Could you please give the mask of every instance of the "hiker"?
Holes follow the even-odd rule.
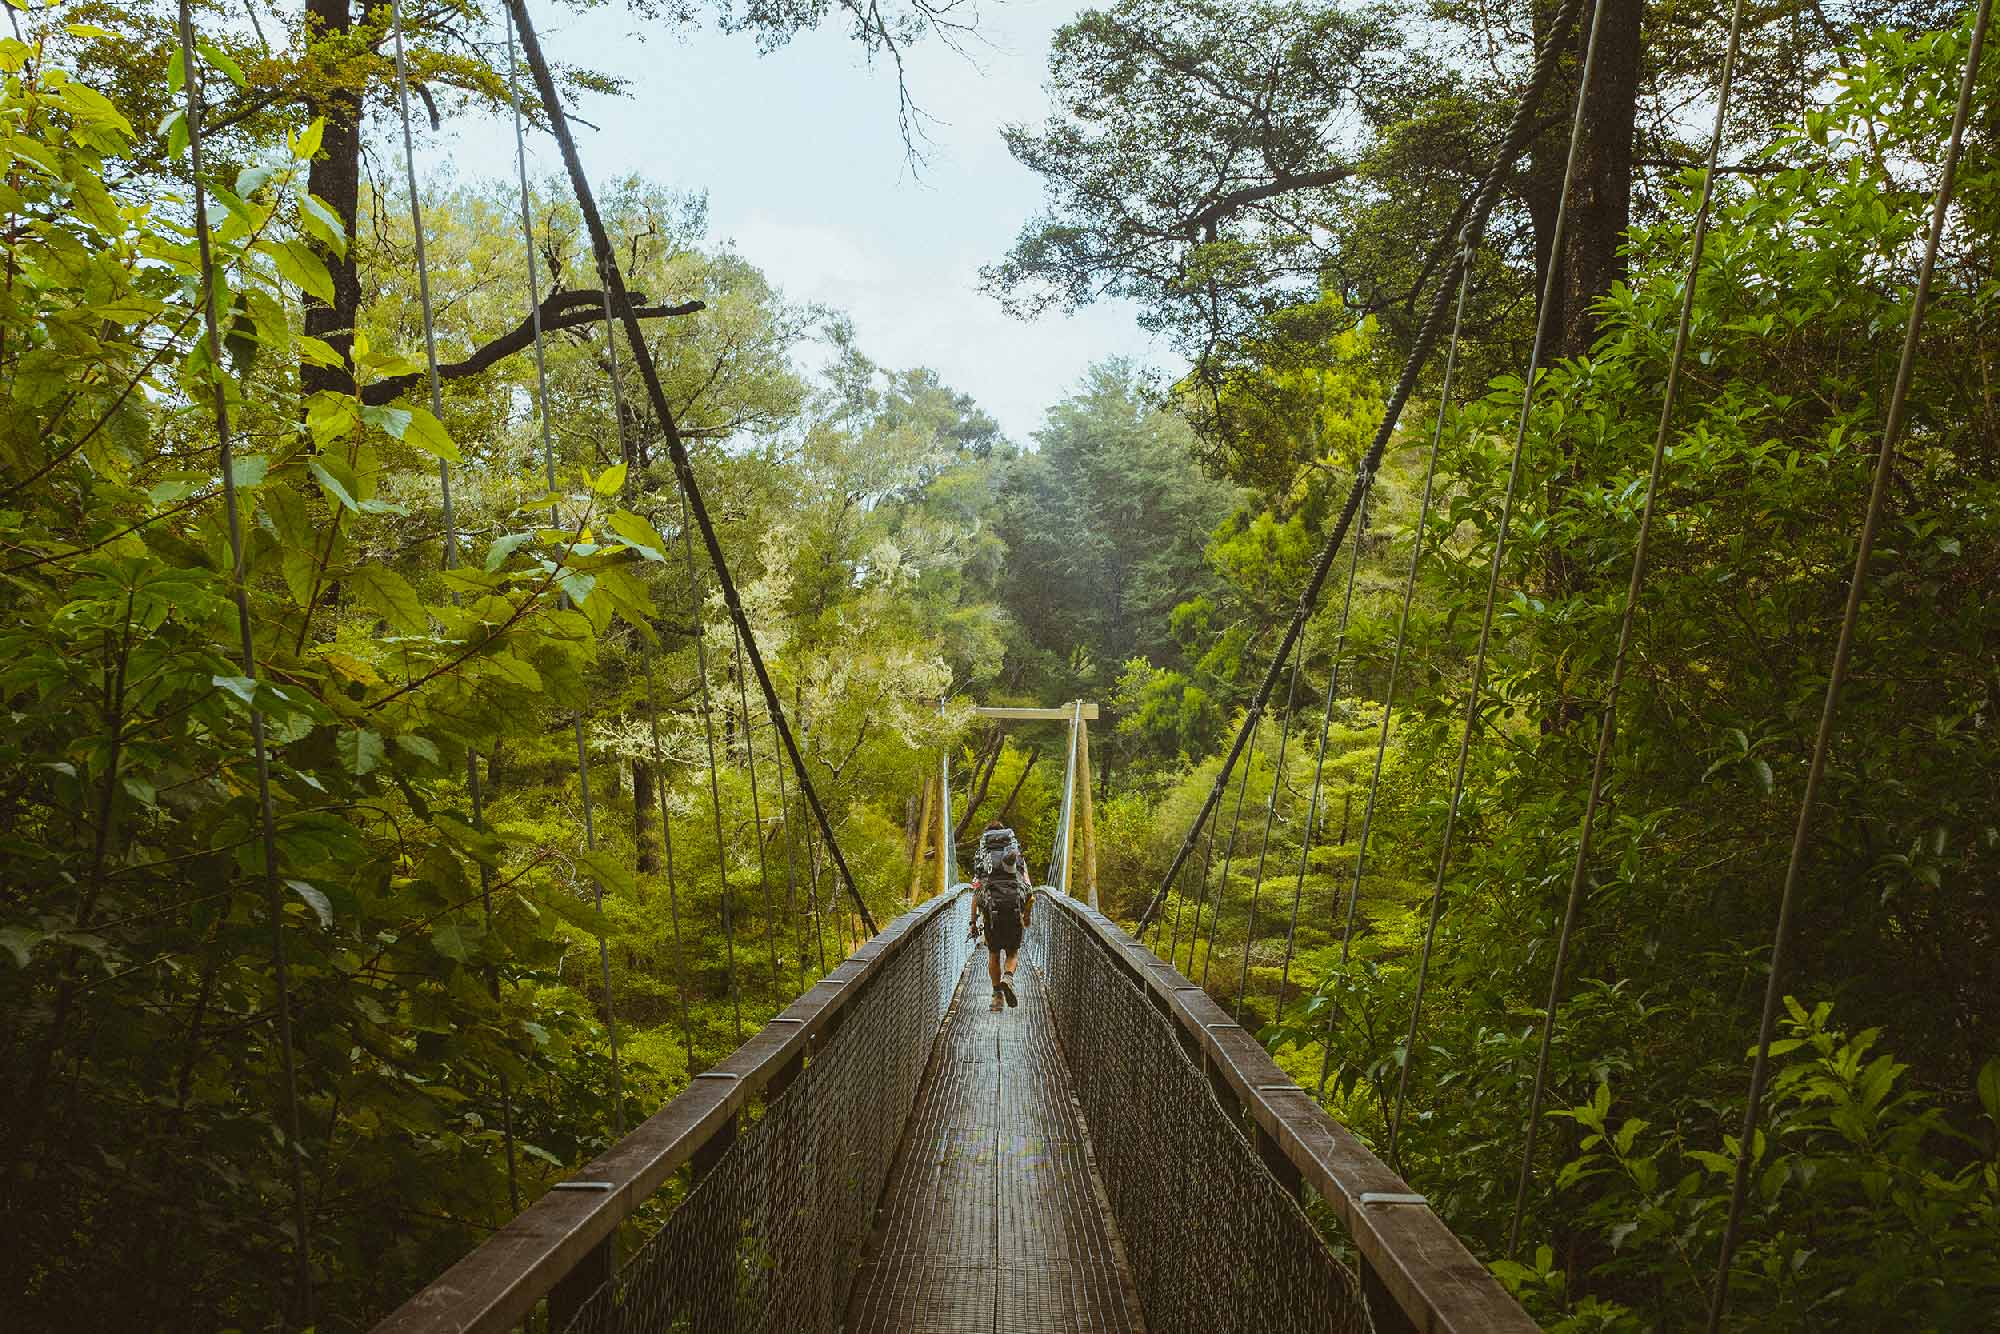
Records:
[[[1000,851],[983,875],[973,896],[969,929],[976,935],[983,924],[988,956],[988,973],[993,986],[992,1011],[1019,1004],[1012,983],[1024,930],[1031,918],[1033,893],[1020,853],[1012,847]]]

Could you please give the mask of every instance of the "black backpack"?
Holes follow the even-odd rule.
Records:
[[[989,921],[997,920],[1019,922],[1025,898],[1024,889],[1020,881],[997,870],[983,882],[980,892],[981,905]]]

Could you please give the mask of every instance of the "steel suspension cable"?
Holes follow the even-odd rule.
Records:
[[[1220,875],[1217,879],[1209,924],[1209,934],[1202,967],[1202,986],[1207,987],[1223,907],[1226,901],[1231,864],[1240,829],[1240,822],[1251,771],[1254,766],[1254,737],[1251,752],[1244,760],[1237,792],[1231,830],[1224,852]]]
[[[431,410],[433,416],[442,422],[441,388],[436,351],[435,324],[429,283],[426,238],[415,166],[402,19],[402,0],[391,0],[390,12],[399,109],[405,158],[405,176],[409,194]],[[458,544],[449,463],[440,458],[439,465],[443,521],[445,526],[444,553],[446,568],[455,568],[458,558]]]
[[[424,339],[426,374],[431,414],[442,425],[443,410],[435,331],[435,315],[428,274],[427,237],[416,173],[400,0],[391,0],[391,20],[406,183],[408,189]],[[444,535],[442,558],[446,570],[457,568],[459,552],[449,461],[438,460]],[[503,1141],[511,1206],[519,1213],[518,1165],[512,1122],[511,1088],[504,1073],[500,1078]],[[476,748],[468,744],[466,758],[467,793],[474,828],[485,826],[483,789],[479,774]],[[490,931],[492,922],[491,869],[482,861],[478,867],[484,923]],[[496,1002],[500,993],[497,972],[488,970],[488,987]]]
[[[1367,501],[1365,497],[1358,518],[1359,532],[1350,547],[1350,568],[1346,583],[1335,646],[1322,706],[1322,724],[1315,761],[1307,818],[1301,836],[1299,864],[1286,935],[1286,949],[1275,1001],[1274,1022],[1282,1018],[1295,949],[1296,931],[1301,906],[1303,885],[1316,835],[1323,784],[1323,772],[1330,731],[1331,709],[1335,700],[1350,618],[1362,536],[1367,528]]]
[[[849,898],[870,935],[878,929],[859,891],[784,713],[743,606],[693,468],[684,439],[665,396],[652,356],[631,306],[618,265],[558,95],[523,0],[507,0],[523,42],[523,50],[545,106],[591,240],[596,263],[606,283],[608,297],[622,321],[654,414],[663,430],[686,504],[700,529],[726,608],[744,638],[745,650],[800,785],[801,792],[812,811]]]
[[[539,278],[535,255],[532,197],[528,178],[524,128],[520,105],[513,25],[510,14],[507,26],[508,88],[515,140],[519,189],[518,200],[526,262],[535,382],[535,397],[546,487],[552,495],[557,487]],[[622,1136],[624,1126],[622,1059],[610,968],[608,941],[600,936],[598,950],[612,1065],[614,1100],[614,1124]],[[589,778],[588,753],[581,711],[572,720],[587,850],[595,851],[594,814]],[[663,840],[668,860],[669,898],[678,953],[679,947],[678,919],[672,880],[670,834],[667,824],[663,768],[660,773]],[[611,383],[615,427],[623,449],[623,410],[614,362]],[[690,1062],[692,1058],[691,1031],[687,1025],[684,969],[680,981],[683,1026]],[[601,912],[603,897],[602,881],[592,873],[594,902]],[[653,747],[656,759],[660,753],[656,702],[652,719]],[[652,687],[650,659],[646,661],[649,700],[656,700]]]
[[[1651,455],[1646,491],[1634,544],[1633,560],[1609,679],[1603,700],[1588,792],[1580,826],[1570,885],[1551,967],[1549,994],[1539,1035],[1535,1071],[1523,1134],[1522,1160],[1509,1224],[1506,1255],[1516,1255],[1529,1186],[1565,965],[1580,911],[1594,833],[1616,727],[1616,713],[1626,673],[1638,605],[1648,567],[1651,531],[1690,332],[1698,280],[1709,227],[1718,163],[1739,53],[1743,0],[1734,0],[1713,128],[1706,153],[1701,192],[1692,227],[1690,256],[1663,392],[1663,403]]]
[[[1479,723],[1478,709],[1508,534],[1544,345],[1552,328],[1555,290],[1561,271],[1560,254],[1567,224],[1569,197],[1581,156],[1583,123],[1598,50],[1604,0],[1593,0],[1569,141],[1565,170],[1551,237],[1548,262],[1523,389],[1523,396],[1488,574],[1488,582],[1449,801],[1445,813],[1432,896],[1387,1141],[1388,1159],[1394,1166],[1419,1027],[1428,971],[1442,912],[1445,880],[1466,778],[1472,736]]]
[[[1209,902],[1210,884],[1214,867],[1214,853],[1216,831],[1212,819],[1207,828],[1207,836],[1203,843],[1202,872],[1195,899],[1193,917],[1190,925],[1188,965],[1184,975],[1192,978],[1200,934],[1202,915]]]
[[[1488,172],[1471,202],[1461,235],[1466,244],[1446,268],[1370,446],[1361,458],[1360,469],[1372,475],[1379,467],[1402,412],[1443,329],[1453,279],[1459,278],[1468,248],[1481,236],[1515,161],[1539,128],[1537,108],[1557,69],[1568,31],[1584,0],[1563,0],[1538,55],[1531,79]],[[1360,503],[1361,491],[1358,478],[1321,550],[1283,638],[1259,686],[1243,728],[1238,733],[1202,809],[1137,924],[1137,931],[1149,924],[1192,849],[1196,833],[1216,805],[1276,683],[1284,661],[1315,606],[1334,559],[1353,522]]]
[[[198,50],[188,0],[179,0],[177,14],[193,196],[193,217],[201,287],[203,338],[207,359],[231,558],[230,587],[237,614],[241,668],[253,685],[249,711],[257,782],[261,854],[276,999],[275,1014],[286,1100],[285,1158],[292,1197],[293,1263],[303,1325],[313,1324],[313,1287],[310,1224],[304,1178],[304,1147],[283,924],[284,901],[278,883],[274,809],[264,714],[255,701],[258,670],[247,583],[246,555],[234,468],[234,449],[216,295],[219,278],[214,260],[204,180],[203,98]]]
[[[1840,692],[1848,670],[1873,547],[1904,422],[1915,359],[1974,94],[1992,1],[1979,0],[1971,29],[1969,48],[1879,449],[1789,857],[1773,936],[1769,971],[1741,1129],[1729,1212],[1724,1230],[1708,1324],[1709,1334],[1717,1334],[1727,1308],[1732,1264],[1740,1233],[1777,1012],[1783,991],[1785,954],[1815,806],[1830,749]]]
[[[798,989],[801,995],[806,989],[807,951],[804,938],[804,919],[798,914],[796,905],[797,887],[796,848],[797,836],[785,780],[785,767],[781,759],[776,771],[779,788],[781,815],[786,837],[786,917],[792,924],[797,961]]]
[[[1384,694],[1376,748],[1355,855],[1353,880],[1346,901],[1339,962],[1343,972],[1349,962],[1369,843],[1391,729],[1397,685],[1406,650],[1409,625],[1434,493],[1434,486],[1443,433],[1450,406],[1471,276],[1472,248],[1468,242],[1460,260],[1458,293],[1431,441],[1428,449],[1418,512],[1413,528],[1411,555]],[[1329,1008],[1318,1092],[1323,1096],[1330,1074],[1336,1010]]]
[[[742,643],[740,632],[736,640],[735,663],[739,695],[739,705],[744,721],[744,740],[753,811],[753,827],[758,853],[759,872],[766,919],[766,931],[772,991],[774,995],[781,990],[775,918],[764,839],[756,765],[754,731],[747,693],[747,682],[743,665]]]
[[[1285,765],[1290,728],[1296,705],[1297,683],[1305,654],[1303,638],[1293,655],[1291,677],[1280,718],[1280,735],[1274,763],[1272,780],[1249,906],[1237,997],[1233,1018],[1240,1024],[1248,988],[1248,971],[1257,921],[1260,895],[1266,867],[1278,795],[1284,785]]]

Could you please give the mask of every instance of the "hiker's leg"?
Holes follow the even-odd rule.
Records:
[[[990,979],[996,991],[1000,982],[1002,962],[1000,950],[990,950],[988,971]]]
[[[1005,973],[1010,980],[1014,975],[1018,964],[1018,950],[1010,950],[1006,952]]]

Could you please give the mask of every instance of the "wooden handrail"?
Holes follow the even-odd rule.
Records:
[[[558,1285],[614,1236],[615,1231],[681,1167],[732,1125],[739,1110],[781,1078],[811,1048],[820,1047],[842,1014],[931,918],[960,902],[957,893],[939,896],[896,919],[723,1061],[694,1078],[678,1096],[560,1186],[550,1191],[374,1327],[374,1334],[501,1334],[519,1325]]]
[[[1314,1097],[1277,1066],[1260,1042],[1233,1020],[1207,994],[1102,913],[1071,897],[1041,896],[1077,917],[1112,963],[1146,990],[1155,1006],[1174,1021],[1218,1092],[1226,1088],[1252,1120],[1260,1157],[1294,1188],[1308,1186],[1340,1216],[1361,1258],[1363,1287],[1379,1330],[1406,1329],[1438,1334],[1534,1334],[1540,1328],[1412,1188],[1353,1134],[1330,1117]]]

